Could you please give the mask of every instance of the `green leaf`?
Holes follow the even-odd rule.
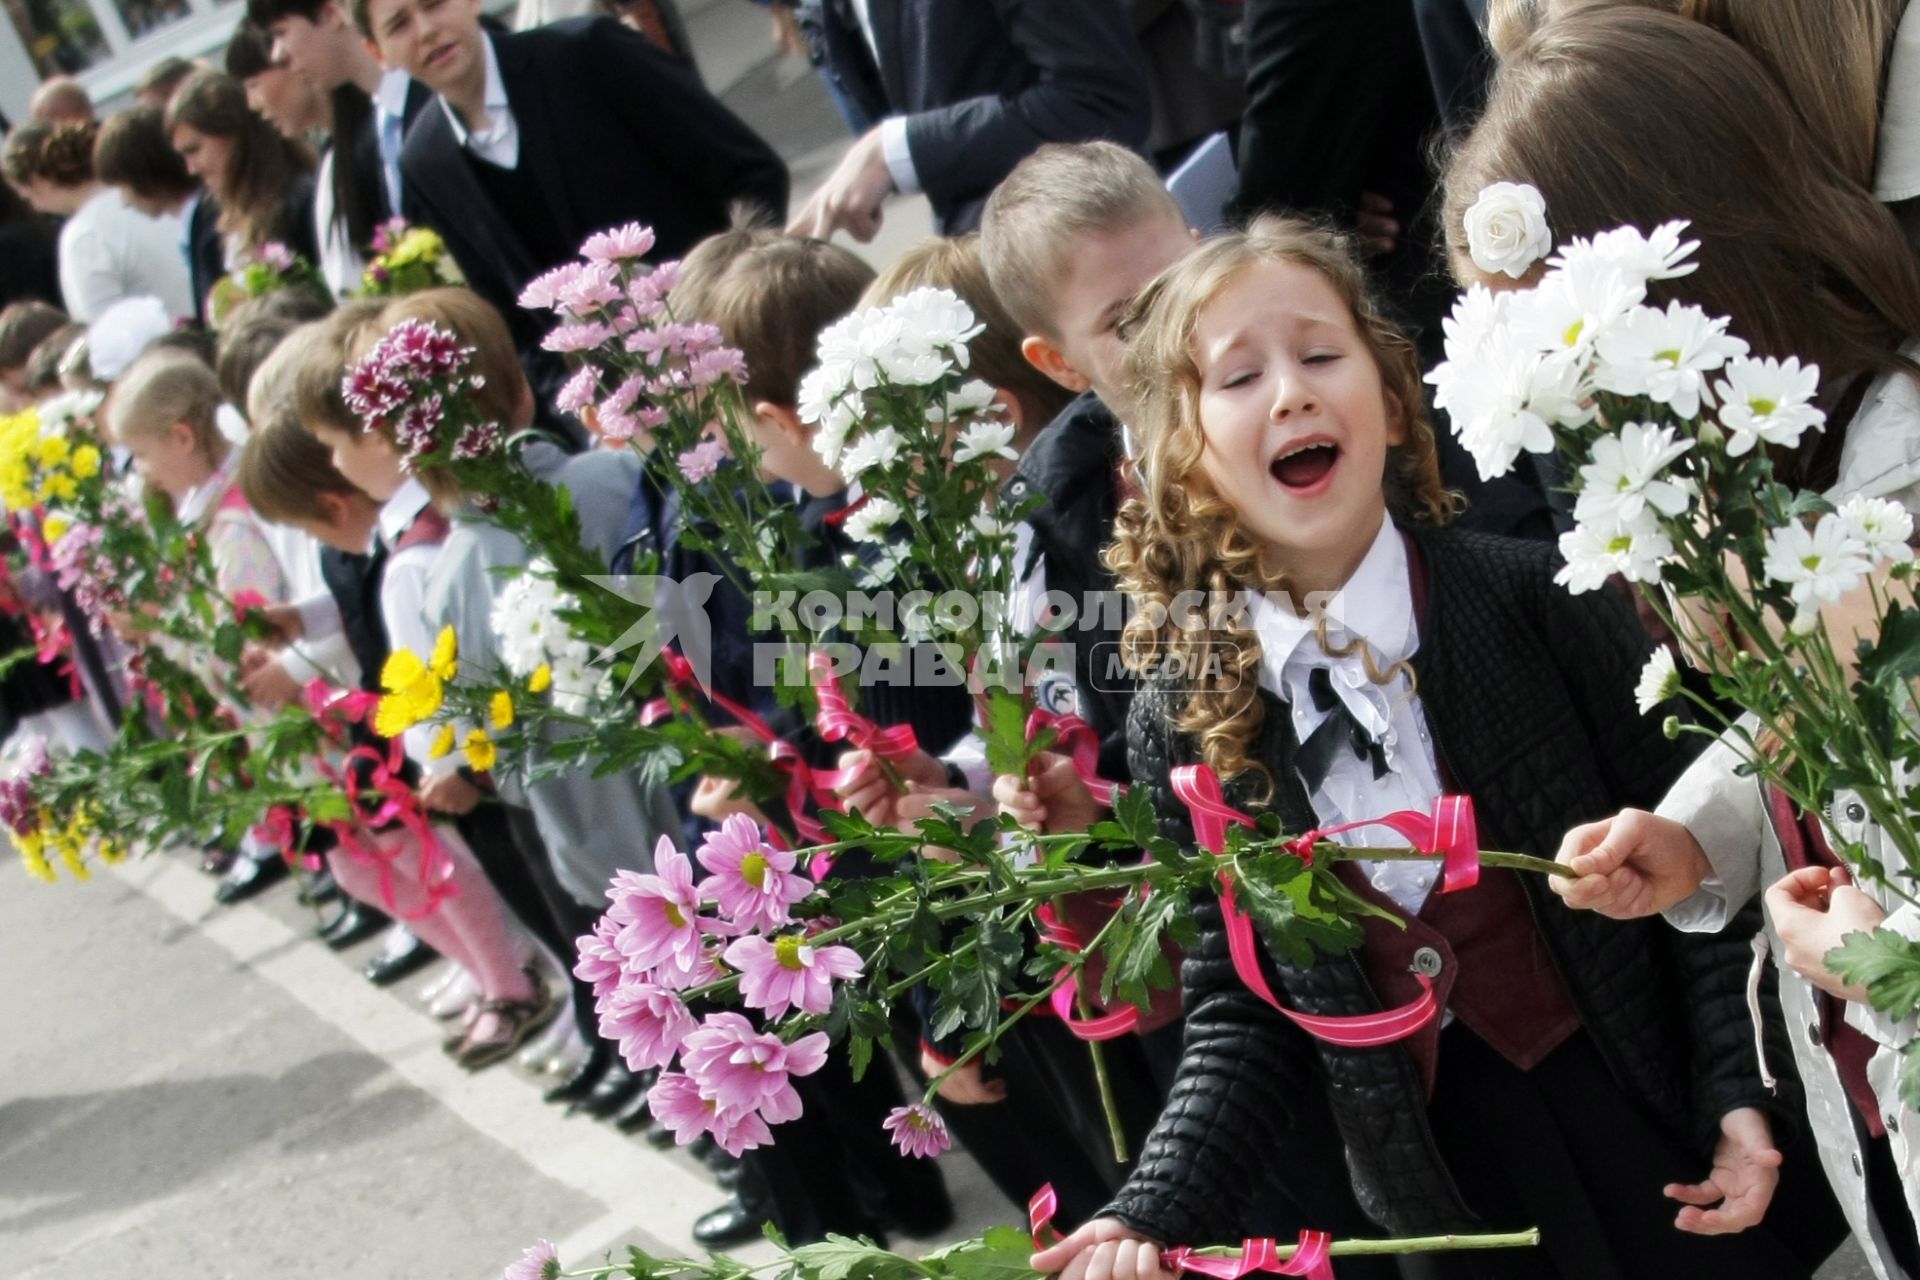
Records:
[[[953,1280],[1027,1280],[1035,1274],[1026,1263],[1033,1251],[1032,1241],[1026,1233],[1014,1227],[1002,1225],[989,1228],[980,1238],[963,1241],[927,1256],[922,1262],[935,1267]]]
[[[1889,607],[1875,639],[1863,639],[1858,646],[1858,673],[1862,682],[1882,689],[1896,689],[1905,682],[1920,675],[1920,611],[1893,603]]]
[[[1877,1010],[1901,1019],[1920,1012],[1920,945],[1893,930],[1881,928],[1870,932],[1855,932],[1844,935],[1840,946],[1828,952],[1824,958],[1826,964],[1849,985],[1866,986],[1870,1003]]]
[[[1259,927],[1276,956],[1300,968],[1313,964],[1316,950],[1330,954],[1341,954],[1357,946],[1362,934],[1358,926],[1344,916],[1319,885],[1312,871],[1291,855],[1244,860],[1239,863],[1238,900]]]
[[[808,1280],[901,1280],[916,1273],[913,1263],[868,1241],[829,1233],[825,1240],[793,1249],[790,1255]]]
[[[1907,1043],[1900,1051],[1901,1058],[1898,1085],[1903,1104],[1909,1109],[1920,1110],[1920,1038]]]
[[[1022,698],[1005,690],[996,690],[988,698],[986,710],[986,726],[983,734],[988,766],[996,776],[1008,775],[1023,776],[1033,753],[1043,748],[1037,743],[1029,747],[1026,732],[1028,710]]]
[[[873,1056],[873,1041],[865,1036],[856,1036],[850,1039],[848,1048],[850,1068],[853,1080],[860,1081],[864,1076]]]
[[[212,647],[215,655],[224,663],[233,664],[238,662],[245,644],[245,633],[237,623],[228,622],[220,625],[214,632]]]

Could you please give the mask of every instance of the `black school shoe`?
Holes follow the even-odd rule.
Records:
[[[247,900],[275,884],[287,878],[290,873],[284,858],[275,853],[264,857],[256,858],[243,855],[236,857],[231,867],[214,891],[215,902],[225,905],[233,905]]]
[[[764,1225],[771,1220],[770,1206],[764,1203],[749,1202],[736,1193],[721,1205],[698,1218],[692,1228],[691,1234],[695,1242],[707,1248],[716,1249],[743,1244],[761,1237]]]
[[[438,953],[403,925],[396,925],[388,931],[382,948],[369,962],[364,971],[367,980],[379,987],[389,986],[421,970],[437,958]]]
[[[345,950],[378,935],[387,926],[388,918],[373,908],[348,900],[334,919],[325,927],[320,936],[329,948],[338,951]]]

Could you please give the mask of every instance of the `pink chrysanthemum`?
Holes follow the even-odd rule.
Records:
[[[619,285],[617,268],[606,262],[595,262],[588,265],[556,291],[556,310],[579,319],[587,319],[625,296]]]
[[[596,921],[592,932],[575,940],[578,958],[573,968],[573,975],[592,985],[597,998],[613,990],[626,970],[625,958],[612,943],[619,926],[603,915]]]
[[[688,1145],[712,1129],[717,1116],[718,1106],[713,1100],[702,1097],[697,1082],[686,1074],[675,1072],[662,1072],[646,1095],[649,1111],[656,1121],[672,1133],[678,1145]]]
[[[745,1004],[776,1020],[795,1008],[807,1013],[823,1014],[832,1006],[832,982],[857,977],[864,967],[858,953],[844,946],[816,947],[797,935],[786,935],[770,940],[756,933],[737,939],[723,952],[726,963],[740,972],[740,991]]]
[[[471,424],[464,428],[454,444],[451,454],[454,461],[466,461],[488,456],[499,449],[503,438],[501,429],[497,423]]]
[[[540,1239],[524,1251],[521,1259],[505,1268],[501,1280],[553,1280],[561,1274],[556,1245],[546,1239]]]
[[[711,876],[702,886],[703,897],[716,902],[725,917],[750,928],[777,929],[791,921],[790,908],[813,891],[813,883],[793,872],[797,861],[792,853],[776,849],[765,840],[757,823],[742,813],[727,817],[718,829],[707,834],[696,856]]]
[[[664,1067],[672,1061],[686,1037],[699,1027],[679,996],[653,983],[633,983],[619,986],[597,1002],[600,1036],[616,1041],[630,1069],[637,1072],[653,1067]]]
[[[714,1013],[683,1042],[682,1060],[686,1070],[699,1085],[701,1096],[716,1103],[721,1113],[759,1112],[768,1123],[786,1123],[802,1114],[801,1100],[790,1079],[815,1073],[825,1063],[830,1042],[824,1032],[811,1033],[788,1045],[774,1035],[757,1032],[745,1016],[730,1012]]]
[[[681,279],[682,263],[678,260],[670,260],[656,266],[649,272],[635,277],[628,285],[628,296],[644,315],[656,315],[661,311],[665,298]]]
[[[598,370],[591,365],[580,368],[563,386],[556,396],[556,404],[563,412],[577,414],[592,404],[600,389]]]
[[[694,386],[703,387],[725,380],[744,385],[747,380],[747,368],[743,353],[731,347],[721,347],[698,354],[689,361],[688,375]]]
[[[700,483],[712,477],[726,459],[726,450],[718,441],[709,439],[703,441],[680,454],[676,460],[676,464],[684,479],[690,483]]]
[[[592,350],[602,345],[614,336],[614,330],[607,324],[595,322],[564,324],[549,332],[542,342],[543,349],[557,353],[567,353]]]
[[[606,916],[617,928],[611,941],[627,962],[628,972],[651,970],[665,965],[689,969],[700,957],[702,935],[698,918],[699,901],[689,859],[674,847],[669,837],[661,836],[654,853],[655,874],[647,875],[621,870],[607,891],[611,904]]]
[[[643,258],[655,245],[655,235],[651,228],[638,223],[629,224],[597,233],[588,238],[581,246],[581,256],[596,262],[609,262]]]
[[[582,263],[574,262],[552,269],[533,280],[524,288],[518,299],[518,306],[528,310],[550,310],[554,308],[562,290],[585,268]]]
[[[883,1122],[883,1129],[890,1133],[895,1146],[906,1156],[932,1159],[952,1145],[949,1132],[942,1117],[923,1102],[894,1108]]]

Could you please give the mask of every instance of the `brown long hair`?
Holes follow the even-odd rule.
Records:
[[[238,237],[248,248],[258,249],[277,237],[287,194],[298,176],[309,173],[315,168],[315,156],[305,144],[285,139],[247,104],[245,87],[237,80],[219,71],[203,70],[190,77],[173,98],[166,112],[168,134],[183,124],[203,134],[228,140],[233,148],[222,190],[212,192],[221,205],[220,230]]]
[[[1829,395],[1863,373],[1912,368],[1900,355],[1901,344],[1920,332],[1920,266],[1892,214],[1834,162],[1767,71],[1740,45],[1695,21],[1646,9],[1614,6],[1570,14],[1542,27],[1501,66],[1482,120],[1452,154],[1444,177],[1444,224],[1457,268],[1466,275],[1464,215],[1483,187],[1501,180],[1530,183],[1544,195],[1551,230],[1559,242],[1626,224],[1648,230],[1670,219],[1687,219],[1701,244],[1695,273],[1650,287],[1657,303],[1678,297],[1733,320],[1733,329],[1760,354],[1817,361]]]
[[[1121,508],[1107,561],[1135,606],[1122,634],[1122,655],[1136,672],[1176,660],[1193,687],[1174,727],[1199,739],[1202,756],[1222,779],[1264,768],[1247,754],[1264,718],[1256,687],[1261,651],[1256,634],[1226,618],[1224,627],[1182,625],[1172,610],[1180,593],[1201,591],[1223,601],[1244,590],[1287,590],[1262,566],[1263,547],[1241,529],[1238,511],[1215,492],[1200,465],[1206,442],[1198,414],[1200,371],[1193,352],[1193,335],[1200,313],[1238,273],[1257,262],[1285,262],[1310,268],[1328,281],[1347,307],[1387,390],[1405,415],[1406,442],[1390,450],[1385,481],[1389,507],[1400,517],[1439,525],[1455,514],[1456,498],[1442,484],[1432,428],[1425,412],[1417,355],[1410,340],[1384,315],[1370,293],[1348,237],[1303,221],[1268,215],[1256,219],[1246,231],[1213,238],[1164,272],[1136,298],[1122,328],[1129,344],[1127,367],[1138,409],[1132,423],[1141,491]]]

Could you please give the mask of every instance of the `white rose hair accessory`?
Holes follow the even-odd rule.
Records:
[[[1489,275],[1504,274],[1516,280],[1522,278],[1533,265],[1550,252],[1554,243],[1546,220],[1545,199],[1532,185],[1499,181],[1484,188],[1463,217],[1470,258],[1478,269]]]
[[[142,353],[150,342],[173,331],[174,323],[163,302],[156,297],[141,295],[120,300],[103,310],[89,327],[87,334],[92,375],[103,382],[111,382],[120,376]]]

